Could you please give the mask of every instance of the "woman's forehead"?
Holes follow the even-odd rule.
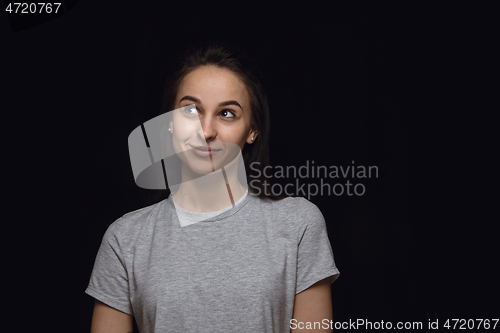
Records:
[[[215,100],[240,99],[239,103],[248,103],[248,96],[247,89],[243,81],[235,74],[228,69],[211,66],[204,66],[191,71],[182,81],[177,96],[177,101],[184,97],[180,95],[194,95],[202,101],[200,102]]]

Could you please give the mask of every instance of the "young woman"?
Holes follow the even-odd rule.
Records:
[[[96,298],[91,332],[131,332],[133,316],[141,332],[298,332],[309,323],[324,323],[307,332],[328,332],[323,327],[332,320],[331,284],[338,276],[323,216],[319,209],[306,199],[297,197],[280,198],[272,196],[262,185],[262,170],[269,162],[269,114],[267,101],[254,67],[239,52],[222,45],[211,45],[187,51],[180,67],[170,79],[165,91],[161,113],[169,113],[168,132],[180,166],[180,183],[166,188],[168,197],[153,205],[126,214],[110,225],[103,238],[86,293]],[[238,181],[238,161],[244,164],[247,181]],[[198,128],[187,130],[194,120],[198,122]],[[237,150],[240,154],[228,154]]]

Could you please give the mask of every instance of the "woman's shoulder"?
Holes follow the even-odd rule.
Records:
[[[126,239],[133,238],[134,235],[150,223],[154,223],[156,216],[163,201],[141,208],[127,212],[110,224],[104,236],[105,238]]]
[[[163,199],[165,200],[134,210],[130,211],[124,214],[121,218],[121,219],[129,221],[141,221],[148,217],[152,214],[157,212],[160,207],[167,199]]]
[[[287,197],[287,198],[273,202],[277,205],[280,216],[279,220],[282,220],[286,225],[294,227],[297,233],[299,242],[306,230],[313,234],[318,234],[326,230],[326,222],[323,214],[317,205],[303,197]]]
[[[286,197],[279,200],[259,197],[263,210],[269,212],[273,220],[277,220],[286,221],[287,224],[292,223],[301,227],[313,223],[324,223],[324,218],[322,213],[318,206],[307,199],[302,197]]]

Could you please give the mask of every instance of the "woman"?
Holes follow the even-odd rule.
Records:
[[[312,322],[329,323],[332,318],[330,285],[338,276],[323,216],[315,205],[303,198],[277,198],[265,193],[256,174],[246,174],[249,186],[237,175],[238,156],[224,160],[226,147],[236,147],[247,171],[251,162],[259,162],[251,170],[265,167],[268,161],[269,119],[267,101],[254,69],[239,52],[220,45],[212,45],[187,52],[183,62],[166,87],[161,113],[171,110],[168,127],[175,153],[181,166],[180,181],[175,187],[167,188],[167,198],[153,205],[126,214],[110,225],[103,238],[86,293],[96,298],[92,323],[92,332],[131,332],[133,315],[141,332],[289,332],[291,328],[301,328]],[[199,127],[188,133],[182,122],[190,117],[199,121]],[[192,182],[204,178],[204,183]],[[225,181],[213,181],[217,177]],[[173,177],[167,179],[171,185]]]

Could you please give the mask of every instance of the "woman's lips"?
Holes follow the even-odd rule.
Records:
[[[207,146],[193,146],[189,145],[192,149],[193,153],[194,151],[198,156],[207,157],[211,155],[213,156],[215,155],[221,151],[221,149],[209,149],[209,147]]]

